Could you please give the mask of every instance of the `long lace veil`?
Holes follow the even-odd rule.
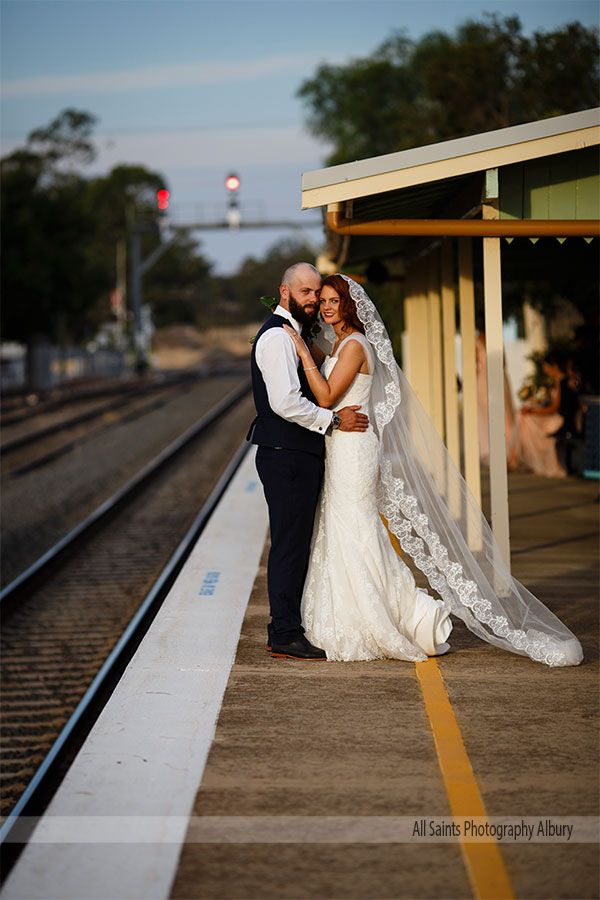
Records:
[[[468,628],[481,638],[497,646],[551,666],[579,665],[583,656],[581,645],[569,629],[542,603],[510,574],[489,525],[473,495],[456,467],[430,419],[394,358],[391,342],[381,318],[362,286],[343,274],[375,357],[370,417],[380,442],[380,459],[378,489],[378,509],[387,521],[389,530],[397,537],[403,552],[409,555],[453,614],[462,619]],[[333,329],[325,325],[324,338],[329,339]]]

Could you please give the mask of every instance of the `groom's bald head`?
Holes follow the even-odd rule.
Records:
[[[305,262],[298,262],[288,267],[285,271],[281,280],[281,284],[293,289],[296,280],[304,278],[314,278],[318,279],[320,288],[321,277],[318,271],[312,264]]]

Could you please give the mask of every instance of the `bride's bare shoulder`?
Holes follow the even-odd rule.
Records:
[[[355,332],[345,338],[340,344],[336,354],[339,358],[344,357],[357,358],[364,357],[364,348],[361,341],[359,339],[355,340],[355,336],[359,336],[360,332]]]
[[[359,371],[367,374],[371,371],[370,363],[371,357],[367,349],[369,345],[365,336],[361,332],[357,331],[347,337],[340,346],[339,351],[340,358],[343,354],[347,358],[360,363]]]

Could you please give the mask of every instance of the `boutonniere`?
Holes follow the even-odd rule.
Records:
[[[310,346],[317,336],[321,331],[321,327],[317,320],[311,327],[307,335],[303,335],[307,341]]]

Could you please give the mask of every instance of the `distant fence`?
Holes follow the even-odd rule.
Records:
[[[126,355],[121,351],[109,349],[98,349],[94,351],[76,347],[58,348],[48,343],[41,343],[34,346],[31,363],[33,379],[32,390],[47,390],[75,379],[91,377],[118,377],[130,371],[131,367]],[[28,379],[26,347],[20,345],[0,345],[0,389],[5,390],[26,387]]]

